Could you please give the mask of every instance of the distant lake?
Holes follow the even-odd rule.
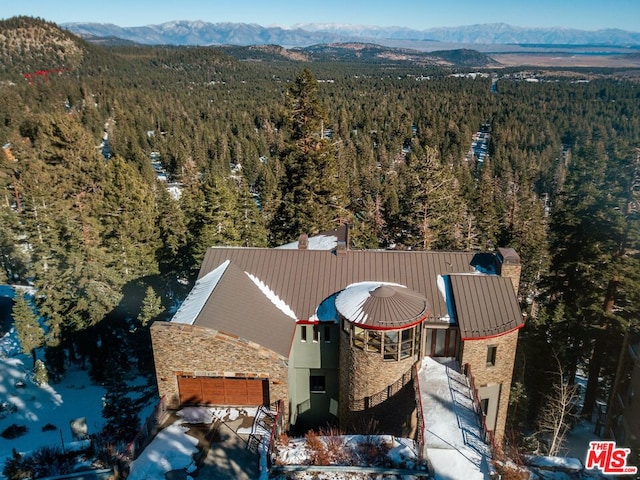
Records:
[[[14,290],[10,286],[6,285],[0,285],[0,338],[4,333],[8,332],[12,325],[13,321],[11,315],[13,303]]]

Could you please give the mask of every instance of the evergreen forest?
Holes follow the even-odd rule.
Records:
[[[560,366],[570,384],[580,371],[588,376],[583,414],[590,414],[597,400],[608,398],[625,332],[635,332],[640,324],[640,83],[625,79],[614,70],[545,70],[543,82],[524,82],[510,69],[481,67],[488,75],[451,76],[470,69],[395,61],[343,61],[337,58],[306,62],[272,48],[259,51],[239,47],[101,46],[90,44],[40,19],[16,18],[0,22],[0,142],[4,145],[0,160],[0,282],[35,286],[35,303],[46,324],[41,328],[22,298],[15,320],[27,352],[42,351],[50,380],[63,376],[67,359],[85,363],[96,380],[105,382],[128,368],[124,350],[111,346],[124,341],[135,354],[140,368],[150,370],[149,324],[167,319],[193,283],[207,247],[215,245],[271,247],[296,240],[301,233],[313,234],[349,224],[352,249],[493,251],[496,247],[512,247],[520,254],[523,267],[519,298],[528,321],[522,331],[512,393],[511,429],[515,432],[533,431],[544,399],[553,390],[550,374]],[[484,161],[468,154],[474,134],[482,129],[490,134]]]

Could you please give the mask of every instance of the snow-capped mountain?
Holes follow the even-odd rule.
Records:
[[[301,47],[322,43],[357,41],[368,41],[389,46],[399,46],[398,42],[420,42],[477,45],[483,44],[600,45],[625,47],[640,46],[640,33],[614,29],[590,31],[562,28],[536,28],[518,27],[500,23],[416,30],[400,27],[384,27],[338,24],[299,24],[289,28],[275,26],[267,27],[255,24],[235,23],[212,23],[200,21],[172,21],[163,24],[134,27],[121,27],[111,24],[85,23],[66,23],[61,26],[78,35],[88,37],[116,37],[144,44],[201,45],[214,45],[218,44],[243,45],[277,44],[288,47]]]

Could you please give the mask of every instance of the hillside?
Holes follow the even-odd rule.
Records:
[[[54,24],[43,20],[26,17],[17,17],[6,20],[0,21],[0,71],[25,73],[46,69],[74,69],[81,63],[85,53],[84,42],[70,33],[62,30]]]

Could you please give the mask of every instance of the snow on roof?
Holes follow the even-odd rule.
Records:
[[[482,439],[478,417],[473,406],[472,393],[466,382],[466,376],[430,357],[424,357],[418,373],[418,381],[421,398],[425,432],[424,437],[425,452],[435,471],[435,479],[459,479],[472,480],[489,478],[490,449]]]
[[[455,310],[452,305],[450,291],[450,286],[448,286],[444,275],[437,275],[437,286],[444,300],[447,307],[448,314],[440,318],[438,319],[452,324],[455,323]]]
[[[192,325],[206,303],[231,261],[227,260],[203,277],[197,281],[185,300],[172,318],[171,323],[179,323]]]
[[[385,282],[359,282],[347,286],[336,298],[335,305],[338,311],[346,318],[355,323],[362,324],[367,323],[368,315],[363,309],[363,304],[371,297],[371,292],[384,285],[400,287],[404,287],[403,285]]]
[[[307,250],[330,250],[335,249],[337,245],[338,237],[334,235],[330,236],[326,235],[316,235],[308,238],[308,243]],[[276,247],[278,249],[299,249],[299,242],[295,241],[287,244]]]
[[[289,305],[285,302],[262,281],[253,275],[247,272],[245,272],[247,275],[256,285],[267,298],[279,309],[285,314],[295,320],[299,319]]]

